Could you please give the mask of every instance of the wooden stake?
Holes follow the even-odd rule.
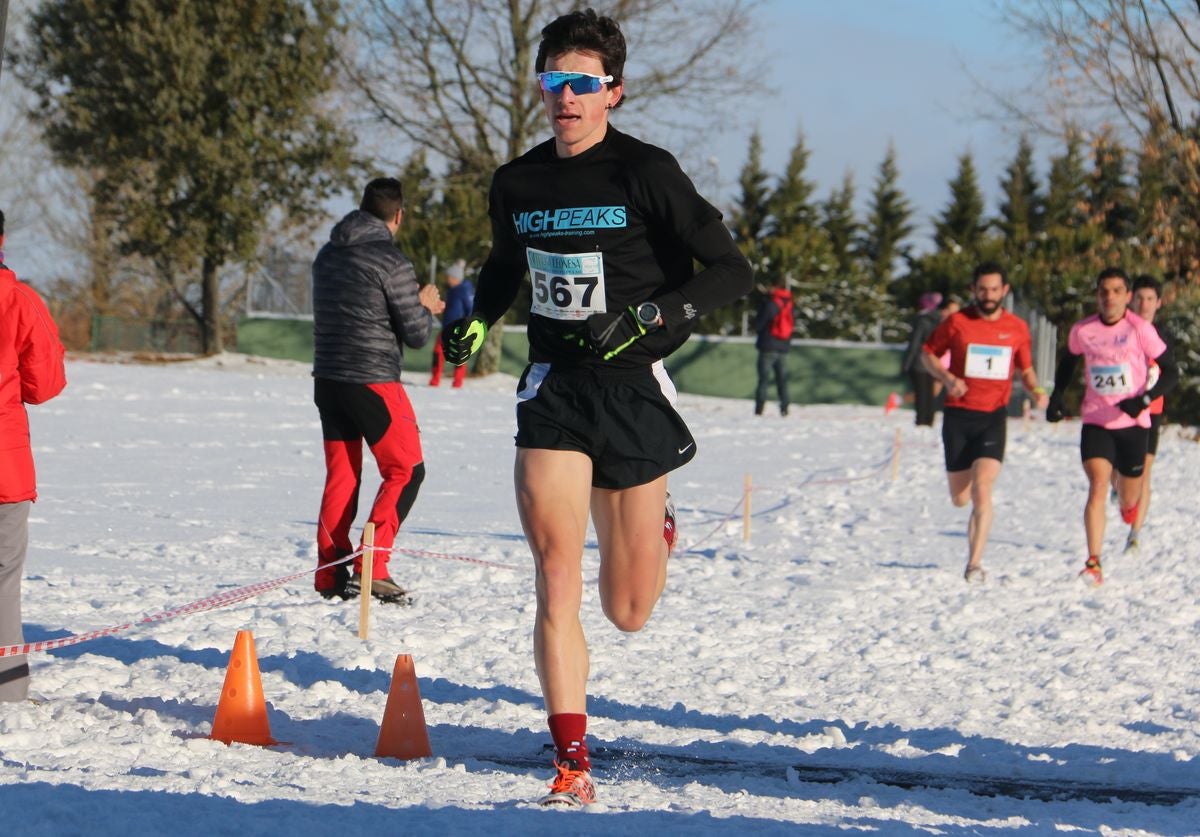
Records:
[[[743,540],[748,543],[751,538],[751,505],[752,483],[751,474],[746,472],[744,480],[744,502],[743,525]]]
[[[897,428],[895,432],[895,436],[891,467],[891,481],[895,482],[898,478],[900,454],[902,434],[901,429]]]
[[[373,523],[367,522],[364,527],[363,534],[363,549],[360,579],[360,620],[358,634],[359,638],[365,641],[369,638],[369,613],[374,570],[374,561],[373,544],[375,528]]]

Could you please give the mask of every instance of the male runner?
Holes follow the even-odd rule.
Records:
[[[1172,390],[1179,376],[1173,358],[1152,324],[1127,309],[1131,298],[1129,278],[1121,268],[1109,267],[1100,272],[1095,286],[1098,312],[1074,324],[1056,370],[1054,391],[1046,411],[1047,421],[1058,422],[1064,417],[1063,396],[1074,378],[1080,357],[1084,359],[1087,384],[1082,404],[1081,458],[1090,489],[1083,516],[1089,558],[1079,576],[1095,586],[1103,582],[1101,555],[1106,518],[1105,501],[1113,469],[1119,471],[1118,494],[1123,521],[1132,525],[1137,520],[1151,423],[1148,408],[1156,398]],[[1147,390],[1149,362],[1156,361],[1161,372],[1158,382]]]
[[[581,623],[582,557],[590,512],[600,550],[599,594],[606,617],[621,631],[642,629],[664,588],[668,555],[675,539],[674,516],[667,494],[667,473],[693,458],[697,444],[674,407],[676,393],[661,361],[686,341],[699,316],[744,296],[752,286],[751,269],[734,244],[718,210],[700,197],[671,154],[617,131],[608,120],[624,94],[625,40],[617,23],[588,9],[559,17],[544,28],[535,63],[544,106],[554,137],[496,171],[489,196],[493,248],[481,271],[472,316],[447,327],[443,337],[447,360],[463,364],[480,346],[486,334],[512,304],[527,269],[533,286],[528,330],[530,363],[518,383],[515,483],[518,509],[536,568],[534,654],[556,750],[557,774],[542,804],[579,806],[595,801],[586,734],[588,648]]]
[[[1161,427],[1164,417],[1164,397],[1160,396],[1149,405],[1150,427],[1142,483],[1142,489],[1135,520],[1131,525],[1125,548],[1125,552],[1136,552],[1139,547],[1140,533],[1149,509],[1151,500],[1151,471],[1157,455]],[[1134,278],[1133,293],[1130,310],[1153,325],[1173,358],[1175,337],[1162,325],[1155,322],[1156,316],[1162,305],[1162,286],[1153,276],[1143,275]],[[1153,386],[1162,370],[1153,369],[1150,374],[1149,386]]]
[[[971,287],[974,304],[948,317],[924,343],[921,360],[929,374],[942,382],[947,392],[942,431],[949,492],[953,504],[959,508],[972,501],[972,511],[967,526],[968,558],[963,578],[969,582],[983,582],[986,577],[981,561],[993,519],[992,490],[1002,466],[1006,443],[1007,409],[1011,394],[1014,368],[1020,371],[1022,383],[1040,408],[1046,406],[1046,393],[1039,385],[1032,361],[1030,334],[1026,322],[1001,307],[1010,289],[1003,267],[993,262],[984,262],[974,269]],[[950,351],[950,367],[945,369],[938,358],[945,352]]]

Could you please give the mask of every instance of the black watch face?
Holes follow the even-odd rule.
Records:
[[[637,311],[639,320],[644,324],[648,325],[656,322],[658,317],[658,311],[657,306],[652,303],[644,303],[639,306]]]

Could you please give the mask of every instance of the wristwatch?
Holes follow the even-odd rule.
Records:
[[[636,319],[643,328],[647,330],[651,330],[658,327],[660,318],[660,310],[656,303],[648,301],[642,303],[636,307],[635,312]]]
[[[1147,393],[1142,393],[1141,400],[1144,407],[1149,407],[1153,400]]]

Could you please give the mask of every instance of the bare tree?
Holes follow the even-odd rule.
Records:
[[[1143,213],[1151,222],[1143,231],[1163,271],[1182,277],[1195,277],[1200,269],[1200,112],[1200,1],[1192,0],[1004,0],[1007,19],[1027,41],[1041,47],[1044,58],[1043,113],[1034,112],[1030,99],[1001,98],[1006,110],[1026,125],[1064,135],[1081,128],[1098,137],[1110,125],[1119,126],[1145,159],[1152,159],[1169,185]]]
[[[1006,5],[1011,24],[1044,50],[1047,84],[1056,111],[1066,117],[1064,124],[1081,115],[1093,122],[1098,114],[1118,120],[1142,139],[1163,127],[1181,135],[1195,126],[1200,107],[1200,5],[1193,0],[1014,0]]]
[[[347,68],[355,86],[365,98],[371,117],[403,140],[407,154],[422,149],[455,173],[456,185],[484,191],[496,166],[528,150],[546,130],[533,68],[542,27],[563,11],[563,5],[537,0],[358,0],[350,24],[360,43]],[[627,101],[620,118],[656,128],[660,136],[681,123],[681,115],[688,110],[696,117],[687,124],[694,144],[698,133],[721,123],[720,112],[741,106],[753,88],[746,48],[759,0],[619,0],[594,6],[621,23],[632,56],[626,67]],[[493,329],[476,370],[489,373],[498,366],[500,329]],[[670,122],[655,120],[665,101],[669,102]]]
[[[545,131],[540,99],[534,78],[534,61],[541,30],[562,8],[558,4],[532,0],[359,0],[352,24],[362,46],[351,67],[353,80],[370,104],[372,116],[398,132],[412,144],[446,160],[487,171],[525,151]],[[672,122],[677,122],[680,108],[703,114],[710,123],[715,109],[752,90],[744,51],[758,0],[620,0],[601,9],[621,22],[630,46],[625,111],[636,111],[639,117],[654,117],[646,104],[671,95]],[[676,95],[686,85],[687,96]]]

